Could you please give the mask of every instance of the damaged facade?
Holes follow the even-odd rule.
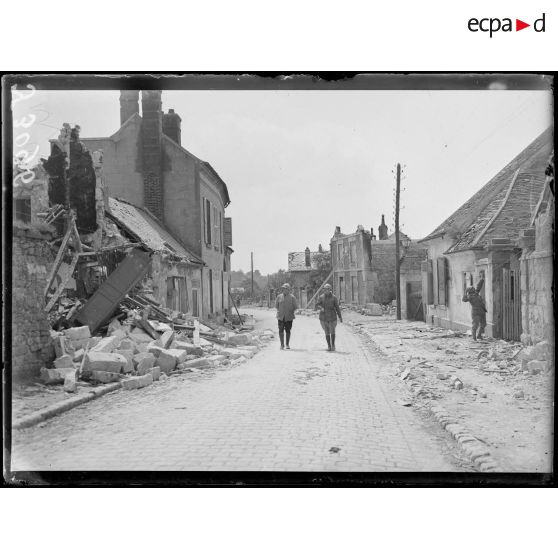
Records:
[[[340,227],[336,227],[334,235],[331,240],[331,247],[334,291],[341,302],[362,306],[369,304],[390,304],[395,298],[396,291],[395,282],[395,234],[389,235],[383,214],[382,221],[378,229],[379,239],[374,235],[373,228],[369,231],[360,225],[354,233],[342,234]],[[403,233],[400,233],[400,256],[402,276],[406,274],[409,282],[413,280],[413,274],[419,265],[418,261],[424,258],[425,250]]]
[[[228,302],[228,281],[223,280],[230,267],[232,237],[230,223],[223,218],[223,207],[230,202],[226,188],[207,163],[195,162],[197,188],[194,192],[200,199],[203,217],[198,214],[194,227],[203,226],[204,244],[197,246],[213,267],[209,267],[171,231],[169,226],[148,208],[109,196],[110,181],[104,170],[105,157],[101,148],[91,152],[79,138],[80,127],[64,124],[59,137],[51,142],[51,155],[34,169],[35,179],[14,189],[13,316],[13,370],[15,379],[32,379],[54,355],[52,339],[56,339],[56,331],[83,323],[93,335],[117,313],[122,319],[132,309],[143,309],[142,325],[149,330],[148,316],[185,325],[187,317],[219,316]],[[153,163],[152,144],[141,151],[147,158],[147,165]],[[148,173],[146,192],[160,183]],[[152,195],[148,204],[159,213]],[[178,153],[182,153],[179,145],[170,145]]]
[[[199,317],[201,300],[200,291],[203,262],[189,251],[170,234],[155,216],[145,209],[136,207],[127,202],[110,197],[109,202],[108,217],[130,241],[140,243],[151,252],[150,267],[143,285],[143,291],[151,295],[154,299],[162,302],[163,306],[173,311]]]
[[[533,232],[521,233],[524,229],[529,229],[533,214],[545,186],[545,173],[553,143],[553,130],[548,128],[471,198],[422,241],[428,248],[428,258],[423,264],[423,295],[426,323],[458,330],[470,329],[471,319],[470,305],[461,301],[465,290],[479,281],[481,269],[485,272],[485,284],[481,293],[487,305],[487,335],[500,338],[519,340],[525,327],[522,311],[522,292],[531,280],[531,291],[542,288],[538,281],[548,281],[548,259],[530,280],[525,274],[538,255],[530,261],[523,251]],[[549,257],[548,233],[541,233],[540,253],[544,259]],[[548,302],[548,296],[532,294],[526,298],[534,302],[545,300],[541,306]],[[544,218],[540,217],[539,224],[542,230]],[[548,306],[546,312],[552,312]]]
[[[171,109],[166,113],[162,112],[161,91],[141,91],[142,117],[139,113],[139,91],[120,91],[121,127],[109,138],[89,138],[82,140],[92,151],[101,150],[103,154],[104,171],[110,194],[139,208],[146,208],[192,255],[204,262],[199,285],[193,277],[192,288],[197,289],[196,295],[188,294],[189,299],[198,296],[200,317],[222,319],[226,313],[230,314],[229,290],[232,237],[231,219],[225,216],[225,209],[230,203],[227,186],[210,164],[201,160],[181,146],[181,117]]]

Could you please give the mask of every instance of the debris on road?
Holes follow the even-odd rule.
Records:
[[[541,420],[547,425],[552,413],[554,366],[554,346],[547,340],[528,347],[519,342],[491,339],[473,342],[469,334],[427,325],[423,322],[397,321],[389,316],[359,318],[357,313],[347,312],[345,323],[349,325],[381,354],[393,362],[386,377],[398,381],[407,394],[397,403],[419,409],[427,409],[430,400],[440,401],[466,425],[487,440],[498,442],[496,453],[519,470],[547,470],[550,429],[540,429]],[[512,440],[509,428],[511,424],[525,427],[521,431],[521,445],[517,445],[518,433]]]
[[[34,408],[50,404],[61,397],[78,394],[96,385],[105,385],[117,382],[126,390],[135,390],[149,386],[154,382],[167,380],[170,375],[190,373],[197,370],[219,368],[225,369],[240,365],[253,357],[264,345],[275,338],[275,334],[271,329],[257,330],[253,316],[243,315],[244,327],[234,327],[229,323],[221,324],[201,321],[190,316],[179,314],[155,305],[153,301],[139,294],[128,294],[123,301],[119,313],[112,318],[106,327],[99,328],[97,336],[93,336],[88,325],[61,328],[51,332],[56,358],[41,369],[40,380],[32,390],[20,385],[17,392],[21,404],[15,407],[26,408],[25,399],[31,397],[37,401],[29,405]]]

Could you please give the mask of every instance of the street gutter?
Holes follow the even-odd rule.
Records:
[[[106,385],[91,389],[86,393],[73,397],[69,399],[49,406],[39,411],[30,414],[12,423],[12,429],[21,429],[30,427],[35,425],[85,403],[98,398],[106,394],[117,390],[121,388],[120,382],[115,382]]]

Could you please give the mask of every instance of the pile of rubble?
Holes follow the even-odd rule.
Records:
[[[263,342],[273,339],[274,335],[270,329],[260,333],[238,332],[222,327],[213,329],[196,321],[191,327],[186,323],[182,325],[148,318],[145,312],[139,316],[137,310],[130,310],[122,321],[116,318],[109,324],[106,337],[92,336],[88,326],[71,327],[57,332],[51,331],[57,357],[50,368],[41,368],[41,379],[46,385],[63,384],[65,392],[74,393],[80,383],[101,384],[120,382],[124,389],[136,389],[148,386],[154,381],[165,380],[171,375],[195,370],[236,365],[254,356],[260,349]]]

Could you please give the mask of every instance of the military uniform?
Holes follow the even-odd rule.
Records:
[[[486,314],[487,310],[484,301],[480,295],[480,292],[484,283],[484,278],[479,281],[476,287],[469,287],[463,297],[462,300],[471,304],[472,325],[472,335],[474,340],[481,339],[486,327]]]

